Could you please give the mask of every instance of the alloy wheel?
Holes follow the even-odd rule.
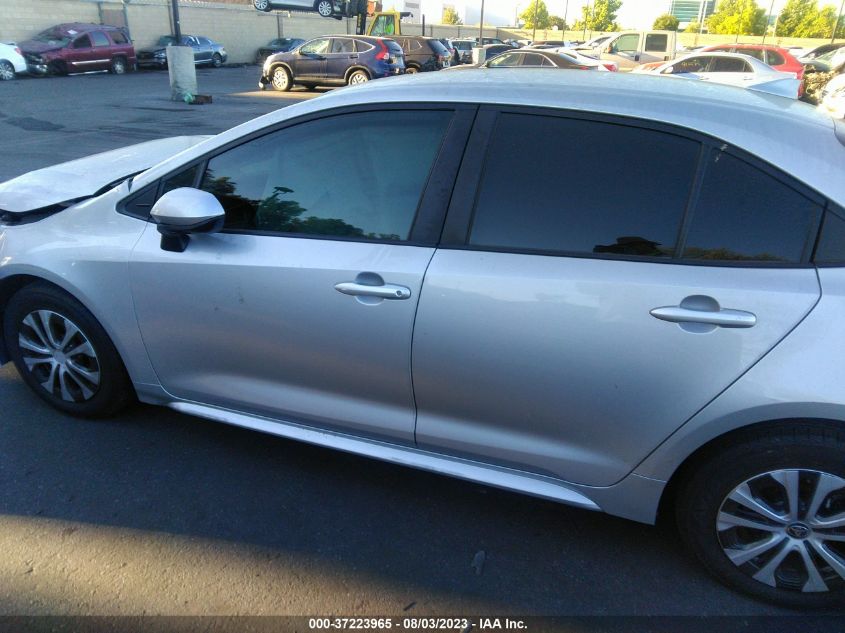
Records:
[[[15,73],[13,66],[8,62],[4,61],[0,61],[0,81],[5,81],[14,79]]]
[[[320,0],[317,4],[317,12],[323,17],[331,17],[333,10],[332,2],[329,0]]]
[[[360,71],[356,71],[350,76],[348,84],[352,85],[356,85],[366,83],[370,80],[369,79],[366,74]]]
[[[89,400],[95,395],[100,385],[100,365],[95,349],[81,329],[68,318],[49,310],[36,310],[26,315],[20,324],[18,342],[23,362],[30,373],[48,393],[67,402],[81,402]]]
[[[274,70],[272,77],[272,81],[274,88],[278,90],[283,91],[287,89],[290,82],[289,74],[285,69],[280,67]]]
[[[728,559],[742,571],[757,581],[779,589],[817,593],[842,590],[845,585],[845,479],[829,473],[806,469],[781,469],[754,476],[735,487],[724,499],[717,514],[716,529],[719,543]]]
[[[260,11],[268,11],[269,0],[253,0],[254,8]]]

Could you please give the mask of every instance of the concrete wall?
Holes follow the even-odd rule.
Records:
[[[258,47],[279,36],[309,38],[325,34],[354,33],[354,21],[322,18],[315,14],[278,12],[268,14],[255,11],[247,0],[238,5],[198,0],[180,0],[180,11],[183,33],[208,36],[226,46],[230,63],[251,63]],[[128,25],[132,39],[138,49],[151,46],[161,35],[171,33],[170,0],[0,0],[0,41],[21,41],[54,24],[77,21],[99,23],[104,20]],[[453,38],[478,36],[478,27],[425,24],[425,36]],[[532,39],[532,30],[487,27],[484,36],[506,39]],[[720,43],[735,40],[732,36],[683,34],[678,36],[683,45]],[[535,39],[584,39],[581,30],[567,32],[538,30]],[[827,41],[770,37],[766,41],[782,45],[813,46]],[[422,25],[403,23],[405,34],[422,34]],[[758,42],[763,38],[742,36],[739,41]],[[598,34],[587,31],[588,38]]]

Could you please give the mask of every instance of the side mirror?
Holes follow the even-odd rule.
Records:
[[[151,219],[158,225],[157,229],[161,236],[161,249],[173,252],[183,252],[187,246],[190,233],[209,233],[221,231],[225,218],[225,211],[215,196],[207,192],[187,187],[183,187],[166,192],[154,205],[151,212]]]

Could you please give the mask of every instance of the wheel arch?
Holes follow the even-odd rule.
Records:
[[[132,380],[132,364],[127,362],[127,352],[121,339],[112,327],[92,305],[84,293],[79,289],[49,275],[32,274],[34,272],[17,273],[0,279],[0,325],[2,324],[8,302],[19,291],[36,283],[43,283],[54,287],[67,294],[77,301],[90,312],[106,333],[115,349],[122,364]],[[4,364],[10,360],[6,341],[3,332],[4,328],[0,326],[0,364]]]
[[[785,434],[803,432],[809,427],[826,434],[845,434],[845,420],[825,417],[784,417],[753,422],[733,428],[713,437],[690,452],[676,467],[666,482],[657,507],[656,522],[668,526],[673,520],[673,513],[678,493],[696,470],[705,462],[723,448],[759,437],[761,433],[776,434]]]
[[[367,75],[368,79],[372,79],[372,74],[366,66],[359,65],[355,65],[350,67],[346,72],[344,77],[346,82],[348,83],[350,76],[356,71],[363,71]]]

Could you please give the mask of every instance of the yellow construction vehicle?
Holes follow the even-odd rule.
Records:
[[[356,34],[383,37],[389,37],[395,35],[401,35],[401,19],[405,17],[410,17],[412,14],[406,11],[401,12],[395,11],[383,11],[381,2],[370,0],[367,3],[367,8],[366,13],[358,13]]]

